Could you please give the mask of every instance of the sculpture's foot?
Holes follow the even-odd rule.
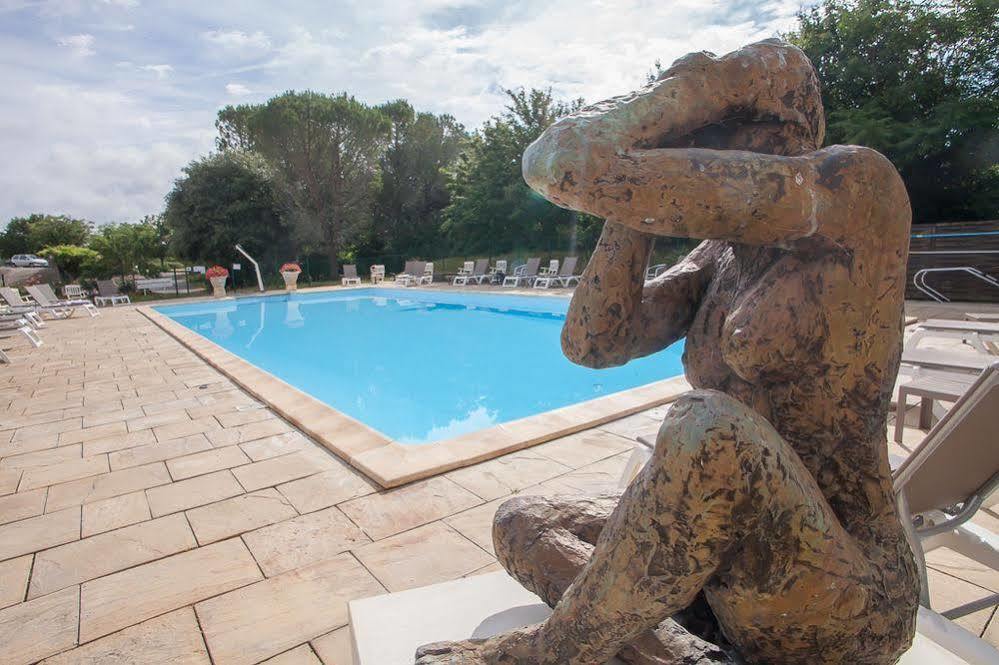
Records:
[[[504,633],[491,638],[466,640],[458,642],[439,642],[418,647],[416,654],[416,665],[504,665],[527,665],[544,662],[543,653],[539,650],[535,636],[541,624]]]

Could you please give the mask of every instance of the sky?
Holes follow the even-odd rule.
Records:
[[[216,0],[155,2],[151,0],[0,0],[0,159],[0,226],[12,217],[38,212],[84,217],[99,224],[136,220],[162,211],[165,196],[186,163],[213,150],[217,109],[229,104],[261,102],[286,90],[346,91],[369,104],[405,97],[419,110],[451,114],[471,130],[504,108],[503,88],[551,87],[557,96],[593,102],[636,89],[657,59],[666,65],[687,52],[706,50],[720,54],[791,28],[802,0],[597,0],[480,0],[267,2],[260,0]]]

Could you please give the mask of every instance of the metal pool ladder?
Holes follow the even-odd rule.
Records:
[[[937,302],[950,302],[950,299],[926,283],[926,275],[930,273],[943,272],[964,272],[976,278],[981,280],[994,287],[999,289],[999,281],[976,268],[968,266],[962,266],[960,267],[932,268],[925,268],[917,271],[913,277],[913,285],[920,291],[932,299]]]
[[[262,279],[258,263],[242,248],[240,244],[236,244],[235,249],[248,259],[254,266],[256,274],[259,290],[261,293],[265,291],[262,281]]]

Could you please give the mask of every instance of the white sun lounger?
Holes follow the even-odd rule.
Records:
[[[47,313],[54,318],[69,318],[74,313],[73,309],[68,308],[61,306],[45,306],[40,303],[27,301],[23,299],[17,289],[12,287],[0,287],[0,295],[7,303],[10,308],[16,313],[21,313],[25,311],[30,310],[37,313],[41,310]]]
[[[904,348],[900,361],[905,364],[934,369],[940,369],[949,371],[970,372],[977,374],[983,370],[995,360],[995,356],[978,353],[958,353],[946,352],[932,349]]]
[[[554,284],[567,287],[574,281],[578,282],[580,276],[574,274],[579,257],[567,257],[556,274],[551,274],[540,276],[534,281],[533,288],[548,288]]]
[[[94,304],[84,300],[59,300],[56,296],[51,287],[47,284],[39,284],[41,285],[27,286],[26,289],[39,305],[50,308],[59,307],[66,309],[83,308],[92,317],[99,316],[100,313]]]
[[[485,259],[478,259],[473,262],[464,262],[463,272],[455,276],[452,282],[452,286],[467,285],[470,281],[474,281],[479,284],[486,276],[489,261],[486,257]]]
[[[527,282],[527,285],[532,285],[534,281],[538,276],[538,271],[540,263],[540,258],[529,258],[525,265],[517,266],[514,270],[514,274],[505,277],[502,286],[505,287],[518,287],[521,281]]]
[[[94,296],[94,301],[97,306],[107,305],[109,303],[113,308],[119,304],[131,304],[130,297],[125,294],[121,294],[114,280],[98,280],[97,283],[99,295]]]
[[[343,266],[343,276],[341,280],[342,285],[346,286],[349,285],[361,285],[361,280],[357,274],[356,265],[354,264],[347,264]]]
[[[26,319],[21,318],[4,317],[0,319],[0,338],[9,338],[19,334],[25,337],[34,348],[42,347],[43,341],[31,327]],[[10,363],[10,359],[6,354],[3,349],[0,349],[0,363]]]
[[[395,275],[395,282],[406,287],[419,283],[425,272],[425,262],[412,260],[406,262],[403,272]]]
[[[961,339],[982,353],[989,353],[984,343],[985,340],[999,340],[999,323],[937,319],[930,319],[917,324],[912,334],[905,343],[912,348],[918,346],[919,342],[926,337],[953,338]]]

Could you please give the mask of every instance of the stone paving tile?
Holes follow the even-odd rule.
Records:
[[[233,473],[247,492],[275,485],[311,475],[329,468],[331,465],[328,458],[323,458],[311,451],[303,451],[264,460],[233,469]]]
[[[108,453],[144,445],[154,444],[157,440],[150,429],[137,432],[128,432],[90,441],[83,442],[83,455],[88,456],[103,453]]]
[[[338,460],[333,460],[332,469],[310,476],[279,485],[276,488],[289,499],[299,513],[307,513],[341,503],[350,499],[374,493],[379,488],[358,472]]]
[[[55,448],[58,444],[58,436],[46,435],[44,436],[16,441],[11,441],[0,443],[0,458],[4,458]],[[9,432],[6,434],[13,434],[13,432]]]
[[[142,415],[127,421],[128,430],[133,432],[140,431],[166,425],[189,421],[192,420],[185,410],[182,409],[178,410],[166,410],[155,413],[151,415]]]
[[[32,556],[27,555],[21,557],[0,562],[0,609],[19,603],[24,600],[32,564]]]
[[[597,429],[588,430],[542,444],[530,449],[531,452],[541,455],[574,469],[596,462],[619,453],[631,450],[635,441]]]
[[[662,422],[662,418],[652,417],[643,412],[621,419],[601,425],[598,429],[613,433],[632,441],[636,439],[639,435],[648,436],[654,439]]]
[[[28,439],[37,438],[41,436],[47,436],[58,435],[62,433],[81,429],[82,425],[82,418],[76,417],[23,427],[18,429],[13,436],[12,441],[18,441],[24,439]]]
[[[377,540],[445,517],[482,503],[481,499],[445,477],[439,476],[398,488],[356,498],[339,505],[341,509],[373,539]]]
[[[86,537],[148,520],[152,517],[144,491],[137,491],[132,493],[84,504],[82,510],[82,537]]]
[[[288,423],[283,420],[275,418],[274,419],[257,422],[222,430],[213,431],[206,434],[215,447],[237,444],[292,431],[293,429]]]
[[[135,447],[109,453],[111,468],[116,470],[153,462],[166,460],[210,449],[211,445],[203,434],[195,434],[190,436],[152,444]]]
[[[237,538],[178,554],[88,582],[83,584],[80,601],[80,640],[86,642],[156,616],[249,584],[261,578],[261,573],[244,544]]]
[[[232,411],[215,414],[216,418],[224,428],[234,428],[243,425],[274,419],[277,417],[274,413],[264,408],[257,408],[238,411]]]
[[[353,645],[349,626],[345,626],[312,640],[311,645],[325,665],[354,665]]]
[[[3,458],[0,462],[0,468],[12,468],[23,469],[50,466],[81,459],[82,448],[80,444],[58,447],[53,446],[46,449],[23,453]]]
[[[286,573],[197,604],[196,609],[210,652],[215,662],[230,665],[248,665],[278,654],[348,623],[347,604],[349,600],[383,593],[383,587],[349,554],[342,554],[333,559]]]
[[[163,442],[181,438],[221,430],[221,427],[216,419],[212,417],[205,417],[198,419],[190,420],[154,427],[153,430],[157,440]]]
[[[493,518],[500,505],[512,496],[505,496],[446,518],[444,522],[489,553],[495,555],[492,538],[492,530]],[[532,489],[528,488],[522,493],[531,495]]]
[[[215,502],[242,494],[243,490],[229,470],[221,471],[149,489],[146,493],[152,515],[155,517]]]
[[[297,432],[287,432],[287,433],[271,436],[238,445],[254,462],[282,455],[307,449],[313,445],[301,434]]]
[[[81,443],[124,433],[128,430],[127,429],[124,422],[113,422],[88,428],[64,432],[59,435],[59,445],[61,446],[76,443]]]
[[[108,409],[97,413],[91,412],[82,414],[83,420],[82,424],[85,429],[96,426],[114,422],[125,421],[145,415],[140,407],[123,408]],[[120,405],[120,399],[113,404]]]
[[[12,493],[16,491],[22,473],[20,469],[0,469],[0,496]]]
[[[337,508],[333,507],[327,509],[290,519],[243,534],[243,539],[268,578],[296,568],[326,560],[371,540]]]
[[[295,517],[297,513],[288,501],[272,487],[189,510],[186,514],[199,543],[203,545],[280,521]]]
[[[928,569],[927,573],[931,607],[939,613],[982,598],[990,594],[989,590],[932,569]],[[956,624],[978,636],[983,634],[992,615],[992,608],[976,612],[954,620]]]
[[[68,586],[103,576],[120,570],[175,554],[195,547],[197,543],[183,515],[173,515],[141,523],[89,537],[36,554],[28,595],[29,599],[47,594]]]
[[[250,463],[250,459],[238,446],[228,446],[221,448],[214,448],[198,453],[169,460],[167,464],[168,469],[175,480],[180,480],[220,470],[234,467]]]
[[[85,457],[44,467],[34,467],[26,469],[23,474],[19,487],[19,491],[48,486],[108,472],[109,468],[107,455],[97,455],[89,457]]]
[[[156,398],[146,398],[148,402],[141,406],[143,413],[148,416],[154,415],[159,413],[175,411],[182,411],[188,407],[199,406],[200,402],[194,397],[190,397],[183,399],[178,399],[170,392],[170,397],[163,401],[151,401]]]
[[[77,645],[77,634],[80,612],[80,588],[75,586],[59,592],[0,610],[0,657],[5,664],[16,665],[31,663]]]
[[[193,609],[187,607],[146,621],[45,660],[43,665],[212,665],[210,660]]]
[[[490,500],[510,494],[517,490],[571,471],[570,467],[561,464],[531,450],[526,450],[493,459],[476,465],[449,472],[446,476],[483,499]]]
[[[0,497],[0,525],[30,517],[41,515],[44,509],[47,491],[46,487],[34,490],[27,491]]]
[[[617,485],[631,453],[622,453],[593,464],[581,468],[569,473],[544,482],[539,485],[539,493],[549,494],[555,493],[592,495],[606,493],[618,493],[622,490]]]
[[[272,658],[263,661],[261,665],[323,665],[319,659],[307,643]]]
[[[165,465],[161,461],[156,463],[125,469],[62,484],[50,486],[45,511],[50,512],[74,505],[79,505],[169,483],[170,477]]]
[[[495,562],[493,557],[446,525],[440,522],[434,522],[376,542],[354,549],[353,552],[365,567],[391,592],[400,591],[458,578]]]
[[[0,526],[0,560],[7,559],[80,539],[80,507],[73,507],[60,511],[26,519]]]

